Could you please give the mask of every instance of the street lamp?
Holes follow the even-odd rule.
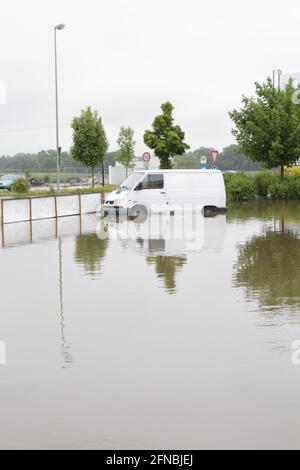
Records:
[[[57,162],[57,190],[61,189],[60,188],[60,156],[61,148],[59,145],[59,139],[58,118],[58,90],[57,69],[57,50],[56,35],[56,31],[64,29],[65,25],[63,24],[59,24],[54,27],[54,42],[55,64],[55,92],[56,114],[56,140]]]

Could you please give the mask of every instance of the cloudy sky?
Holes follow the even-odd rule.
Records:
[[[84,0],[1,0],[0,31],[0,77],[3,99],[3,83],[6,88],[6,103],[0,105],[0,155],[35,151],[55,147],[54,64],[53,41],[53,26],[58,23],[66,23],[66,29],[58,32],[59,68],[60,138],[63,150],[68,150],[71,143],[70,121],[87,104],[98,110],[103,119],[110,143],[110,150],[115,150],[118,131],[121,125],[134,127],[138,154],[146,149],[142,138],[144,129],[149,128],[163,101],[169,100],[175,105],[175,118],[186,133],[186,140],[193,150],[202,145],[221,148],[233,142],[228,111],[240,105],[242,94],[252,94],[254,81],[263,81],[274,69],[281,68],[285,73],[299,71],[299,23],[300,3],[295,0],[225,0]]]

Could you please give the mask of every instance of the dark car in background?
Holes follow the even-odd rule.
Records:
[[[33,177],[28,181],[30,181],[30,185],[33,186],[38,186],[36,187],[43,186],[45,184],[43,180],[41,178]]]

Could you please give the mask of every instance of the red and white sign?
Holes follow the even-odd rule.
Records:
[[[142,156],[142,160],[147,163],[150,161],[151,157],[150,153],[148,152],[144,152]]]
[[[212,158],[214,163],[216,162],[218,155],[219,151],[218,153],[218,150],[214,149],[211,149],[210,152]]]

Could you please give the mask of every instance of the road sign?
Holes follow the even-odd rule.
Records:
[[[151,157],[150,153],[148,152],[144,152],[142,156],[142,160],[146,163],[148,163],[150,161]]]
[[[219,154],[218,150],[214,149],[211,149],[210,152],[212,158],[214,163],[216,163],[216,160],[218,156],[218,152]]]
[[[206,168],[207,166],[207,157],[205,156],[201,156],[200,159],[200,168]]]

